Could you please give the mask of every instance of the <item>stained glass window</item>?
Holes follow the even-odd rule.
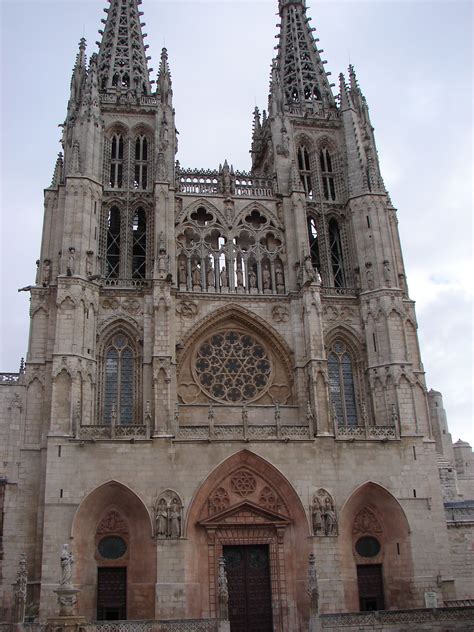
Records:
[[[339,424],[352,426],[357,425],[357,412],[355,396],[354,378],[351,358],[343,342],[339,340],[332,345],[331,350],[328,356],[328,370],[330,397],[333,408]]]
[[[134,353],[125,335],[117,334],[112,340],[105,353],[104,400],[104,423],[109,424],[113,422],[122,425],[130,425],[134,423],[134,374],[135,364]]]

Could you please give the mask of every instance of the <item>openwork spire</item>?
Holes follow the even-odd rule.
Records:
[[[146,50],[148,46],[144,44],[144,39],[147,35],[142,33],[143,23],[140,23],[140,16],[144,15],[137,9],[142,0],[109,0],[111,7],[104,9],[107,14],[104,31],[99,31],[102,36],[102,40],[99,44],[98,66],[99,86],[101,91],[113,92],[123,90],[127,92],[130,90],[139,96],[150,93],[150,86],[148,62],[150,58],[146,56]]]
[[[157,91],[161,98],[162,105],[172,105],[172,89],[171,74],[169,65],[167,49],[163,47],[161,57],[160,66],[157,79]]]
[[[281,20],[276,68],[272,74],[272,99],[277,101],[282,98],[286,106],[298,106],[315,110],[315,105],[336,106],[328,78],[330,73],[325,71],[324,66],[326,62],[321,59],[316,43],[312,33],[315,29],[309,26],[310,18],[306,16],[306,4],[304,0],[280,0],[279,9]],[[273,93],[281,89],[282,95]],[[278,83],[275,76],[275,70],[278,77]]]

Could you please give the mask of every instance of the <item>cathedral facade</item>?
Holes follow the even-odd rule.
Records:
[[[74,587],[74,615],[89,621],[182,621],[182,630],[229,629],[233,632],[294,632],[311,629],[351,629],[345,614],[414,610],[404,621],[434,621],[433,609],[465,622],[473,603],[474,461],[469,444],[451,442],[440,392],[427,391],[418,342],[416,314],[408,289],[394,207],[383,183],[368,107],[353,68],[339,78],[337,98],[312,33],[304,0],[281,0],[278,51],[273,61],[268,111],[254,111],[250,173],[236,170],[226,162],[209,171],[183,168],[178,161],[172,83],[167,51],[163,48],[156,86],[151,83],[137,0],[110,0],[98,53],[86,58],[86,43],[82,39],[73,72],[62,141],[51,185],[45,191],[44,226],[35,282],[29,289],[31,325],[27,361],[18,374],[1,374],[1,451],[0,490],[3,542],[0,563],[4,621],[46,621],[56,615],[58,585]]]

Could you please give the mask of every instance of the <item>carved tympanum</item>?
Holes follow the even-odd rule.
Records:
[[[355,518],[353,526],[353,535],[374,534],[381,534],[383,530],[380,520],[375,509],[367,505],[359,511]]]
[[[110,510],[102,519],[97,529],[97,533],[99,535],[112,533],[117,534],[124,534],[128,533],[128,528],[127,524],[125,520],[118,511],[114,510]]]

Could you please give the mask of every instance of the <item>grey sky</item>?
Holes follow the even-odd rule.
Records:
[[[428,387],[442,391],[454,441],[461,436],[474,445],[472,398],[472,87],[472,4],[468,2],[350,2],[312,2],[309,12],[335,84],[352,62],[371,110],[385,183],[399,212],[400,229],[411,296],[416,301],[422,352]],[[1,201],[2,219],[1,242],[2,284],[0,370],[17,370],[20,356],[26,353],[28,334],[28,295],[16,290],[33,282],[42,228],[42,191],[51,181],[61,131],[56,126],[64,120],[71,72],[80,36],[88,39],[88,54],[94,52],[106,0],[72,1],[1,1]],[[276,0],[269,2],[162,2],[143,0],[142,8],[155,78],[161,47],[166,44],[170,57],[179,140],[179,159],[182,165],[214,168],[226,158],[238,169],[248,169],[252,112],[256,103],[262,110],[267,104],[269,73],[278,19]]]

